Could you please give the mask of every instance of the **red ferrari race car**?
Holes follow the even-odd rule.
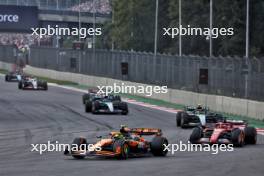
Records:
[[[63,154],[72,156],[77,159],[82,159],[88,156],[99,156],[112,157],[122,159],[126,159],[129,157],[134,157],[141,156],[149,154],[156,156],[166,156],[168,150],[164,150],[166,144],[168,146],[168,140],[164,137],[162,135],[161,129],[153,128],[129,128],[122,126],[119,132],[111,132],[107,138],[98,137],[100,138],[96,143],[92,144],[88,144],[86,139],[82,137],[75,138],[71,146],[71,149],[68,148],[67,147]],[[150,136],[150,135],[154,136],[151,141],[146,140],[143,136]],[[77,149],[73,151],[73,150],[76,145]],[[92,145],[92,147],[87,147],[88,145]]]
[[[257,132],[255,128],[253,127],[249,127],[247,123],[244,121],[227,120],[224,122],[220,122],[215,124],[214,126],[202,128],[203,127],[198,127],[194,128],[191,135],[190,134],[190,139],[189,139],[191,143],[198,143],[217,144],[233,144],[234,146],[241,147],[245,144],[256,144],[257,142]]]

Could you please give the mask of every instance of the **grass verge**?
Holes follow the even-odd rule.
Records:
[[[9,72],[7,70],[1,69],[0,70],[0,74],[7,74]]]

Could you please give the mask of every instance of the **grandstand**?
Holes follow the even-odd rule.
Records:
[[[99,25],[107,20],[111,19],[111,8],[109,0],[95,0],[97,1],[89,0],[0,0],[0,5],[30,6],[38,6],[38,18],[40,27],[50,25],[52,26],[57,25],[65,27],[79,27],[79,20],[81,21],[81,25],[86,27],[91,26],[94,21],[93,14],[95,14],[96,19],[95,23]],[[25,46],[37,45],[46,46],[55,46],[57,42],[58,38],[55,36],[52,37],[48,36],[41,38],[36,37],[24,32],[18,31],[13,31],[10,34],[9,31],[1,31],[0,36],[0,45],[15,45],[19,48]],[[68,39],[73,40],[70,36],[63,38],[64,42]],[[80,17],[78,16],[80,12]]]
[[[9,5],[28,6],[37,6],[39,9],[44,10],[56,10],[73,11],[77,11],[93,13],[106,14],[110,14],[111,12],[110,0],[95,0],[95,7],[93,8],[93,0],[0,0],[0,5]]]

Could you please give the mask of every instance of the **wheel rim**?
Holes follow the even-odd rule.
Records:
[[[240,145],[243,145],[244,143],[244,134],[241,132],[239,136],[239,141],[238,141]]]

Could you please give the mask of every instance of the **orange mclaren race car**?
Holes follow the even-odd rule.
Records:
[[[257,132],[255,128],[253,127],[249,127],[247,123],[245,121],[229,120],[224,121],[226,122],[221,122],[217,123],[213,126],[208,126],[203,129],[199,127],[194,128],[192,133],[190,136],[190,142],[193,143],[199,143],[218,144],[233,144],[234,146],[241,147],[245,144],[256,144],[257,140]]]
[[[95,144],[88,144],[86,139],[82,137],[75,138],[72,144],[71,149],[68,148],[67,147],[63,154],[72,156],[77,159],[82,159],[88,156],[100,156],[113,157],[121,159],[126,159],[129,157],[135,157],[144,155],[151,154],[155,156],[166,156],[168,150],[164,150],[166,144],[168,144],[168,140],[164,137],[162,135],[161,129],[151,128],[129,128],[122,126],[119,132],[111,132],[108,137],[103,139],[102,136]],[[154,136],[150,142],[141,136]],[[77,146],[77,150],[73,150],[73,146]],[[90,145],[90,148],[86,147]]]

